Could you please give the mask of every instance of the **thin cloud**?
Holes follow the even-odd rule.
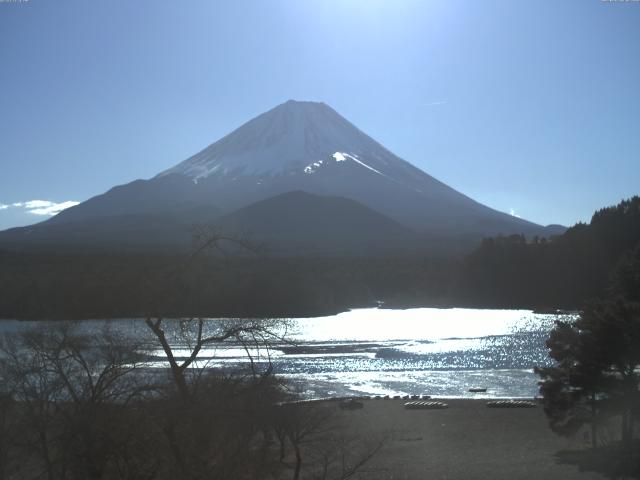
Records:
[[[448,103],[447,100],[441,100],[439,101],[435,101],[423,104],[422,103],[422,107],[427,107],[444,105]]]
[[[513,208],[510,208],[510,215],[517,218],[521,218],[520,215],[517,214]]]
[[[0,210],[5,210],[11,208],[19,208],[24,209],[25,212],[30,214],[44,216],[52,216],[66,209],[79,204],[81,202],[73,201],[56,202],[44,200],[30,200],[23,202],[15,202],[10,205],[0,204]]]
[[[50,202],[50,204],[45,206],[41,206],[37,208],[28,209],[28,213],[39,215],[48,215],[50,216],[55,215],[66,209],[74,206],[79,204],[81,202],[73,201],[64,201],[66,202],[56,203]]]

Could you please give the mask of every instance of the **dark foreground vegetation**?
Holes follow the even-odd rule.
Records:
[[[640,478],[640,441],[637,436],[640,423],[640,248],[636,247],[619,258],[603,295],[586,303],[577,319],[570,321],[558,321],[547,342],[550,356],[555,360],[555,366],[537,369],[545,411],[552,431],[564,436],[575,436],[581,434],[591,445],[592,451],[564,451],[557,456],[561,462],[578,465],[582,470],[602,473],[611,478]],[[609,232],[616,234],[609,239],[621,250],[632,242],[620,237],[620,233],[633,233],[629,230],[616,230],[614,222],[609,219]],[[623,203],[619,209],[600,212],[602,216],[629,212],[630,207],[635,209],[637,219],[637,203]]]
[[[619,298],[590,303],[575,322],[559,322],[551,334],[548,344],[551,357],[557,362],[554,367],[543,368],[536,371],[542,378],[540,390],[543,396],[544,407],[551,429],[558,434],[567,437],[583,437],[591,446],[590,451],[560,451],[558,457],[561,462],[577,465],[583,470],[603,473],[609,478],[640,478],[640,441],[637,436],[638,427],[640,423],[640,373],[637,369],[640,365],[640,304]]]
[[[202,320],[184,321],[180,335],[187,353],[176,353],[167,341],[163,320],[150,317],[147,321],[150,336],[146,339],[128,337],[108,328],[100,332],[83,332],[81,325],[62,322],[3,338],[0,347],[0,479],[282,479],[344,479],[352,477],[382,446],[384,437],[358,438],[358,433],[337,422],[335,407],[324,405],[299,406],[279,403],[292,398],[292,393],[271,374],[269,367],[257,371],[249,361],[247,371],[230,373],[205,368],[195,362],[202,347],[232,341],[252,348],[265,347],[272,336],[274,323],[249,322],[220,324],[211,330]],[[160,358],[166,368],[152,368],[148,354],[153,347],[164,353]]]
[[[578,224],[562,235],[551,239],[527,238],[519,235],[487,239],[466,258],[443,257],[309,258],[271,258],[257,254],[229,256],[203,255],[187,269],[181,268],[186,256],[151,254],[109,254],[0,251],[0,318],[40,319],[45,318],[79,318],[139,317],[151,312],[169,316],[304,316],[329,314],[355,307],[374,306],[382,302],[389,307],[403,308],[417,306],[457,306],[494,308],[577,309],[588,299],[605,295],[613,272],[621,265],[640,254],[640,197],[636,197],[596,212],[589,224]]]

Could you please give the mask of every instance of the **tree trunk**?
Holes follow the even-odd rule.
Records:
[[[284,438],[280,437],[277,437],[279,438],[279,446],[280,444],[279,453],[279,461],[282,462],[284,461],[285,455],[285,443]]]
[[[302,459],[301,455],[300,448],[297,442],[295,444],[294,442],[294,447],[296,460],[295,469],[294,473],[293,480],[299,480],[300,473],[301,469]]]
[[[164,351],[171,370],[174,381],[181,397],[186,404],[190,400],[190,396],[188,386],[184,374],[184,370],[180,366],[174,357],[172,349],[161,326],[161,319],[157,318],[154,322],[151,318],[147,318],[145,322],[156,336]]]
[[[192,478],[190,471],[184,458],[179,444],[176,437],[173,424],[166,424],[162,429],[168,442],[170,450],[173,456],[179,470],[183,474],[182,478]]]
[[[41,431],[39,434],[40,441],[42,449],[43,457],[46,467],[48,480],[54,480],[55,479],[53,468],[53,464],[50,457],[48,445],[48,439],[45,431]]]
[[[622,443],[624,447],[628,447],[631,443],[632,435],[630,421],[630,412],[627,410],[625,410],[622,415]]]
[[[597,448],[597,423],[596,398],[595,393],[592,393],[591,404],[591,411],[592,415],[591,424],[591,440],[592,448],[595,449]]]

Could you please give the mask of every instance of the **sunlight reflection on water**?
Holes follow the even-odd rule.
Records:
[[[296,346],[281,344],[267,351],[260,351],[262,363],[271,360],[275,372],[290,380],[303,396],[312,398],[333,395],[395,395],[428,394],[436,396],[478,396],[467,391],[471,386],[487,387],[486,397],[531,397],[537,394],[537,378],[533,372],[533,367],[551,364],[544,344],[554,321],[567,315],[536,314],[525,310],[498,310],[417,308],[404,310],[376,309],[358,309],[327,317],[295,319],[291,336]],[[204,348],[201,353],[201,365],[231,369],[239,368],[247,362],[246,352],[237,346],[230,345],[224,348]],[[132,335],[148,336],[149,332],[141,319],[111,320],[111,325]],[[39,325],[34,322],[0,322],[0,331],[10,331]],[[100,328],[106,321],[86,321],[82,324],[90,330]],[[182,347],[175,336],[176,356],[187,355],[189,350]],[[159,358],[152,366],[164,366],[162,350],[158,349],[153,353]],[[215,328],[216,320],[211,320],[209,330]],[[167,329],[171,331],[172,323],[167,320]]]

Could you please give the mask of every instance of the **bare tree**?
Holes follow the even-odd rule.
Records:
[[[303,402],[301,403],[289,403],[276,407],[274,414],[274,430],[279,441],[279,459],[290,467],[292,480],[312,479],[317,480],[345,480],[362,473],[363,469],[375,456],[387,441],[388,436],[354,431],[344,417],[337,410],[334,402]],[[290,446],[291,454],[287,454],[287,446]]]
[[[13,412],[15,407],[12,397],[4,392],[0,392],[0,480],[4,480],[12,477],[12,472],[14,465],[13,453],[11,447],[16,435],[15,422],[14,423]]]
[[[128,338],[106,327],[99,332],[83,333],[76,323],[57,323],[2,338],[0,345],[0,379],[12,402],[12,412],[19,432],[11,446],[21,461],[20,478],[101,478],[110,467],[123,438],[115,438],[116,425],[130,403],[144,396],[150,387],[143,375],[133,375],[143,364],[143,359],[136,345]]]
[[[333,420],[332,409],[273,407],[291,396],[273,373],[271,347],[286,341],[289,323],[281,319],[209,319],[197,317],[176,320],[149,315],[144,324],[152,338],[134,338],[106,324],[101,330],[94,325],[64,322],[49,324],[0,339],[0,479],[13,478],[60,480],[91,479],[120,480],[209,479],[278,479],[292,471],[295,478],[346,478],[368,459],[346,444],[343,432]],[[242,358],[231,370],[211,366],[220,349],[235,349]],[[229,237],[208,237],[201,248],[185,262],[185,269],[209,247],[220,253],[221,242],[235,242]],[[159,349],[168,369],[155,369],[154,355]],[[290,471],[284,457],[293,458]],[[273,440],[274,435],[281,441],[279,447]]]
[[[164,329],[167,321],[159,317],[146,317],[145,322],[161,346],[169,366],[173,381],[180,395],[185,402],[189,401],[192,395],[188,379],[189,373],[200,372],[202,367],[197,361],[202,349],[209,346],[225,347],[232,346],[241,347],[245,352],[250,363],[252,374],[257,374],[254,361],[255,354],[267,359],[268,367],[264,374],[271,374],[270,353],[270,344],[285,341],[288,322],[281,319],[223,319],[209,320],[202,318],[191,318],[178,320],[179,332],[172,340]],[[175,342],[173,346],[171,341],[180,342],[177,348],[184,348],[189,349],[187,355],[183,355],[181,360],[174,354]],[[176,320],[172,326],[176,327]]]

